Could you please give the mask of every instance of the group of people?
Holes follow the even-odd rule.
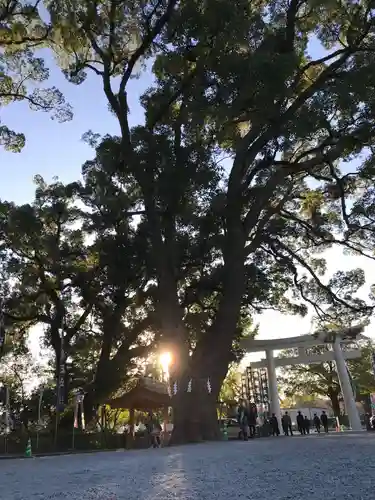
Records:
[[[255,404],[248,406],[245,401],[242,401],[238,409],[237,419],[240,427],[239,439],[247,440],[254,437],[256,432],[257,416],[258,418],[257,408]],[[298,411],[297,418],[297,428],[301,435],[305,435],[310,433],[311,421],[307,416],[303,416],[300,410]],[[328,433],[328,417],[325,411],[323,411],[320,417],[315,412],[312,423],[318,433],[320,433],[322,426],[325,433]],[[288,412],[286,410],[281,419],[281,424],[283,432],[285,436],[293,436],[292,420]],[[273,436],[280,436],[279,420],[273,412],[269,420],[270,430]]]
[[[310,429],[311,423],[310,419],[306,416],[301,415],[303,414],[299,410],[296,418],[298,430],[302,436],[310,433]],[[312,421],[315,428],[318,433],[322,432],[321,431],[321,427],[323,427],[325,433],[328,433],[328,417],[325,411],[323,411],[320,417],[315,413]],[[282,417],[281,422],[283,431],[285,436],[293,436],[292,421],[290,416],[287,410]],[[275,414],[273,413],[270,419],[270,423],[272,431],[272,435],[276,436],[280,435],[279,425],[278,420]]]

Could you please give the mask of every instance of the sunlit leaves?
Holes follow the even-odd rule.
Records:
[[[79,0],[46,1],[51,17],[53,28],[54,48],[59,64],[63,68],[65,76],[73,83],[80,84],[86,77],[88,67],[98,73],[108,71],[111,76],[119,76],[125,69],[130,57],[140,45],[140,35],[143,29],[142,20],[142,15],[147,15],[148,6],[137,2],[106,0],[98,3],[94,1],[83,2]],[[149,23],[153,20],[149,13]],[[155,16],[159,9],[154,9]]]
[[[35,55],[36,50],[45,47],[49,34],[49,28],[42,20],[39,15],[38,4],[28,4],[14,0],[9,2],[1,0],[0,5],[0,108],[11,103],[20,102],[26,102],[32,110],[39,110],[51,113],[53,118],[61,122],[72,119],[72,111],[59,90],[55,88],[47,88],[41,87],[49,76],[49,71],[45,66],[44,59]],[[25,139],[24,135],[7,128],[4,123],[0,128],[0,145],[9,151],[20,152],[25,144]]]
[[[360,22],[355,5],[335,1],[237,1],[228,6],[226,2],[214,0],[206,2],[193,1],[178,5],[153,47],[156,54],[153,70],[157,82],[140,98],[146,113],[146,127],[136,127],[128,133],[123,119],[128,113],[125,78],[124,94],[104,92],[121,125],[122,137],[112,141],[107,137],[97,149],[97,157],[84,166],[92,200],[100,204],[105,225],[120,208],[114,195],[128,197],[128,209],[145,208],[146,193],[151,192],[155,205],[154,219],[141,218],[146,237],[153,238],[156,226],[163,241],[172,230],[173,239],[164,255],[169,267],[171,253],[181,301],[190,310],[184,315],[186,327],[192,332],[198,322],[202,331],[213,322],[223,293],[223,255],[235,242],[226,240],[233,218],[232,207],[237,204],[246,236],[243,307],[250,313],[269,307],[304,314],[307,306],[284,296],[292,288],[307,301],[323,310],[343,304],[361,306],[334,290],[331,294],[319,278],[325,274],[324,260],[313,257],[333,244],[349,223],[343,200],[356,197],[359,186],[355,179],[345,177],[340,171],[340,162],[357,158],[372,140],[375,121],[371,109],[371,82],[374,76],[373,52],[367,49],[373,37],[371,20],[361,7]],[[91,70],[106,82],[104,74],[124,76],[129,68],[128,44],[133,10],[129,10],[127,21],[123,16],[126,2],[113,3],[105,1],[96,7],[91,3],[82,3],[63,2],[52,5],[56,29],[71,47],[62,42],[61,51],[71,66],[61,65],[79,81]],[[339,45],[341,34],[355,24],[362,34],[351,41],[351,48]],[[144,36],[145,6],[137,3],[139,33]],[[229,203],[229,187],[236,183],[237,200]],[[113,19],[118,19],[119,32],[114,32],[112,42],[110,26]],[[119,55],[116,40],[124,37],[123,53]],[[90,133],[86,137],[95,147],[99,138]],[[301,269],[314,277],[311,282],[301,275]],[[223,170],[220,163],[227,152],[229,157]],[[132,149],[124,153],[123,144]]]
[[[7,151],[20,152],[25,144],[25,138],[24,134],[14,132],[4,125],[0,125],[0,146],[4,147]]]

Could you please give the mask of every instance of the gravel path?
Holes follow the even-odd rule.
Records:
[[[90,500],[241,500],[245,499],[296,500],[357,500],[374,498],[375,458],[375,436],[368,433],[354,434],[263,439],[246,442],[213,443],[155,450],[147,450],[128,452],[115,452],[30,459],[0,461],[0,500],[45,500],[49,499]]]

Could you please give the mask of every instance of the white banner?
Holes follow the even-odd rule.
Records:
[[[78,429],[79,425],[78,424],[78,414],[79,404],[76,397],[75,401],[74,412],[74,428],[77,429]]]
[[[79,425],[79,410],[81,410],[81,424],[82,430],[85,430],[84,408],[83,406],[84,396],[83,392],[80,392],[76,394],[75,398],[74,419],[74,428],[78,429]]]
[[[10,404],[9,400],[10,396],[9,392],[9,388],[7,386],[5,387],[6,391],[5,410],[6,428],[6,434],[9,434],[10,432]]]
[[[38,408],[38,426],[40,427],[42,426],[41,417],[41,410],[43,398],[44,392],[44,387],[42,387],[40,391],[39,397]]]
[[[82,430],[85,430],[85,422],[84,413],[83,400],[84,396],[82,396],[82,399],[80,403],[81,407],[81,422]]]
[[[6,339],[6,333],[4,321],[4,316],[3,307],[4,303],[3,299],[0,299],[0,353],[1,355]]]

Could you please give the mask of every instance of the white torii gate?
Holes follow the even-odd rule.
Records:
[[[260,368],[267,367],[269,388],[270,404],[271,412],[280,417],[281,413],[277,383],[276,367],[299,364],[310,364],[331,361],[335,361],[339,380],[345,406],[351,427],[355,431],[362,430],[361,424],[353,393],[345,359],[358,359],[361,355],[360,349],[342,351],[340,343],[350,343],[354,340],[369,340],[361,334],[363,327],[359,326],[332,334],[322,331],[312,335],[311,334],[280,339],[243,339],[240,346],[249,353],[266,351],[266,358],[251,364],[252,368]],[[326,344],[332,344],[333,350],[317,355],[309,355],[305,352],[307,348]],[[298,347],[298,356],[282,358],[274,357],[274,350],[284,350]]]

